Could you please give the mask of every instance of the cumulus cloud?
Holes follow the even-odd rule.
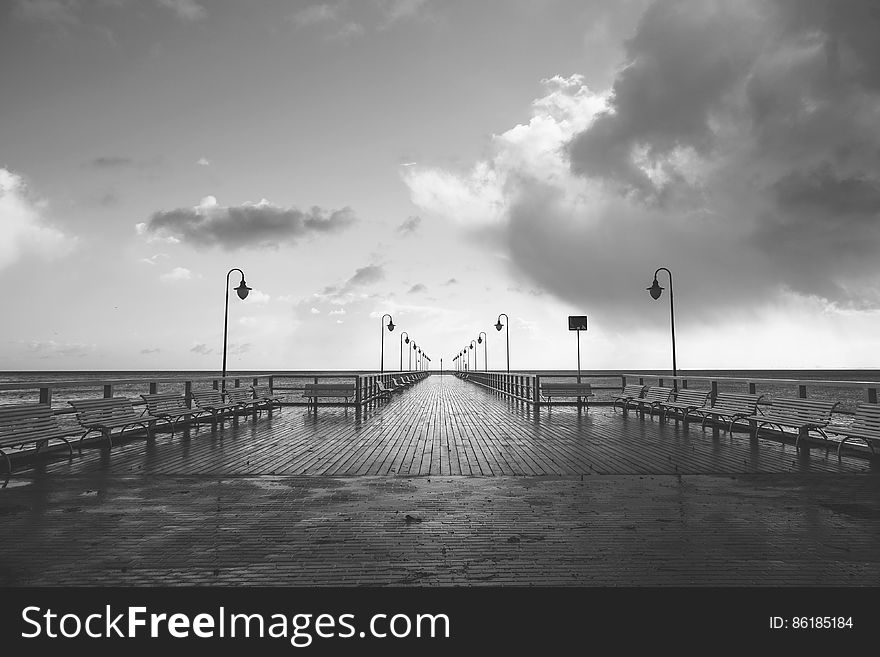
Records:
[[[579,75],[544,80],[546,93],[533,103],[531,120],[492,138],[489,157],[464,172],[410,166],[403,175],[413,201],[425,211],[492,233],[509,255],[512,266],[542,288],[572,303],[638,316],[655,268],[666,265],[675,273],[675,297],[712,293],[708,311],[728,316],[731,308],[772,302],[788,292],[825,299],[834,308],[880,308],[880,273],[875,263],[880,244],[880,46],[880,14],[869,0],[834,1],[748,0],[737,3],[671,0],[651,3],[624,48],[625,58],[609,90],[590,90]]]
[[[46,341],[32,341],[27,344],[27,349],[38,358],[45,359],[63,357],[84,357],[90,355],[95,351],[96,345],[92,344],[76,343],[62,343],[52,340]]]
[[[211,162],[207,158],[203,157],[196,161],[196,165],[203,166],[210,166]]]
[[[213,353],[213,349],[208,347],[205,343],[196,343],[189,351],[200,355],[208,355]]]
[[[354,288],[363,286],[378,282],[384,279],[385,275],[384,268],[380,265],[371,264],[357,269],[353,275],[343,286],[342,291],[344,292],[349,291]]]
[[[159,5],[173,11],[176,16],[187,21],[198,21],[205,17],[207,13],[204,7],[194,0],[157,0]]]
[[[427,289],[425,285],[420,283],[414,285],[408,290],[408,294],[414,294],[426,291]]]
[[[161,349],[157,348],[145,348],[140,350],[140,353],[146,355],[157,353],[161,353]]]
[[[229,250],[251,247],[276,247],[283,243],[294,243],[303,238],[342,231],[352,225],[356,220],[353,211],[347,207],[340,210],[328,211],[313,206],[307,213],[294,208],[285,208],[277,206],[264,199],[257,203],[245,203],[239,206],[220,206],[214,196],[207,196],[195,207],[155,212],[147,222],[135,226],[140,234],[175,240],[198,247],[218,247]]]
[[[48,204],[30,193],[24,179],[19,175],[4,168],[0,168],[0,228],[2,235],[0,242],[0,268],[6,267],[26,255],[35,255],[51,259],[69,253],[75,246],[77,239],[67,235],[49,224],[44,217]]]
[[[192,277],[192,273],[189,269],[182,267],[175,267],[174,269],[159,276],[160,280],[164,282],[170,282],[186,280],[190,280]]]

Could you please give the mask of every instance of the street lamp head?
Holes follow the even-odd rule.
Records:
[[[393,331],[395,326],[393,323],[394,322],[390,319],[388,324],[387,327],[389,331]]]
[[[479,336],[477,342],[479,343],[477,344],[482,344],[482,336]]]
[[[499,317],[499,319],[495,325],[496,330],[500,332],[504,326],[501,322]]]
[[[410,340],[408,336],[405,339],[405,343],[408,344],[410,343]]]
[[[243,300],[247,297],[249,292],[252,288],[248,287],[243,276],[240,285],[236,288],[235,288],[239,298]]]
[[[652,298],[656,300],[661,296],[663,288],[659,283],[655,276],[651,287],[646,288],[649,292]]]

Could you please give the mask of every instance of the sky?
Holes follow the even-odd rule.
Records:
[[[221,370],[228,297],[228,370],[372,369],[410,367],[413,343],[431,360],[431,369],[454,367],[451,359],[484,337],[489,369],[505,369],[508,337],[511,370],[576,368],[578,335],[567,328],[568,315],[587,315],[589,328],[579,336],[583,369],[670,369],[673,298],[677,363],[680,369],[879,368],[880,356],[880,6],[873,0],[254,0],[8,0],[0,4],[0,269],[4,290],[0,336],[0,370]],[[241,269],[252,292],[243,302],[233,292],[241,278]],[[661,298],[653,300],[646,290],[660,267]]]

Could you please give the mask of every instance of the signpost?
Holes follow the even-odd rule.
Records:
[[[580,331],[587,331],[587,316],[568,316],[568,327],[570,331],[576,331],[577,335],[577,382],[581,383],[580,351]]]

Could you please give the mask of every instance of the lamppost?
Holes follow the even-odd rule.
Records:
[[[475,349],[476,345],[476,342],[472,339],[469,344],[468,349],[474,351],[474,365],[473,369],[474,371],[478,371],[477,360],[477,350]]]
[[[415,353],[418,349],[417,345],[413,340],[412,345],[412,352],[411,350],[410,355],[411,357],[414,351]],[[418,359],[417,362],[418,364]]]
[[[243,271],[237,268],[234,268],[229,270],[226,276],[226,291],[224,321],[223,346],[222,377],[222,391],[225,392],[226,383],[227,347],[228,318],[229,284],[229,278],[232,272],[237,270],[241,275],[241,281],[239,286],[235,289],[240,299],[244,300],[248,295],[251,288],[246,285],[245,279]]]
[[[664,267],[660,267],[655,271],[654,278],[652,285],[647,289],[653,299],[657,300],[661,295],[664,288],[658,283],[657,276],[660,271],[665,271],[669,278],[670,317],[671,321],[672,352],[673,374],[673,386],[677,392],[677,372],[675,342],[674,317],[673,292],[673,283],[671,271]]]
[[[416,366],[417,370],[421,370],[421,362],[422,352],[421,348],[417,348],[417,361]]]
[[[402,357],[404,340],[404,336],[406,336],[405,341],[406,344],[409,344],[410,340],[407,331],[402,331],[400,338],[401,342],[400,343],[400,365],[399,370],[402,371]]]
[[[501,313],[498,317],[497,323],[495,325],[496,330],[500,331],[506,325],[501,322],[501,317],[504,316],[507,321],[506,339],[507,355],[507,372],[510,373],[509,360],[509,318],[506,313]]]
[[[487,346],[488,340],[486,332],[479,332],[477,343],[484,343],[484,371],[488,371],[487,352]],[[485,342],[483,341],[485,337]]]
[[[382,317],[380,321],[381,323],[380,329],[381,335],[380,368],[380,372],[384,372],[384,331],[385,327],[384,322],[384,318],[387,316],[389,320],[387,327],[389,331],[393,331],[394,327],[393,321],[391,315],[386,313]]]

